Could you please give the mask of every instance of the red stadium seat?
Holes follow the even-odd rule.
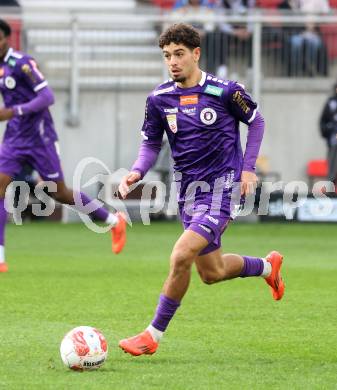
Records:
[[[316,179],[326,179],[328,176],[328,162],[329,161],[321,159],[323,160],[310,160],[307,165],[307,174],[309,181],[311,188]]]
[[[22,24],[21,20],[17,19],[17,20],[12,19],[8,21],[11,27],[12,31],[12,33],[10,39],[10,45],[16,50],[20,50],[21,48],[21,38],[22,28]]]
[[[330,0],[329,3],[330,3],[330,7],[333,8],[337,8],[337,0]]]
[[[337,37],[337,25],[335,24],[322,24],[320,27],[320,31],[327,49],[328,57],[329,59],[333,59],[337,57],[337,43],[336,45]]]
[[[257,7],[261,8],[270,9],[270,8],[274,9],[278,7],[278,5],[283,1],[281,0],[257,0],[256,3]]]
[[[176,2],[176,0],[153,0],[154,5],[155,5],[161,8],[166,9],[172,9],[173,7]]]
[[[307,175],[310,177],[327,177],[328,173],[328,164],[327,160],[312,160],[308,162],[307,169]]]

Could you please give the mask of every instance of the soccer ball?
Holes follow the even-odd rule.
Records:
[[[61,358],[65,365],[71,369],[80,371],[97,369],[103,365],[107,357],[108,349],[107,343],[101,332],[94,328],[89,326],[80,326],[73,329],[65,335],[61,343],[60,350]]]

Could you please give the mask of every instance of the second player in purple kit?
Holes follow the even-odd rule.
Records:
[[[19,174],[24,165],[29,165],[38,172],[42,180],[55,182],[57,191],[50,194],[59,202],[74,206],[81,212],[86,212],[84,207],[92,200],[80,191],[76,196],[72,190],[66,187],[60,160],[58,146],[58,139],[49,107],[54,103],[54,96],[52,91],[33,58],[27,54],[13,50],[9,45],[9,38],[11,34],[11,28],[6,21],[0,19],[0,90],[4,103],[4,107],[0,108],[0,121],[8,121],[2,143],[0,147],[0,272],[8,272],[8,266],[5,260],[5,228],[7,217],[5,206],[5,199],[6,189],[15,176]],[[125,241],[125,221],[121,215],[111,213],[103,207],[97,205],[96,210],[89,215],[112,225],[113,252],[118,253],[123,249]],[[75,197],[81,201],[75,203]]]
[[[141,132],[143,139],[137,160],[132,167],[130,173],[122,179],[119,189],[122,196],[126,197],[131,185],[142,179],[155,162],[160,151],[164,131],[168,138],[174,163],[175,176],[179,178],[177,185],[179,196],[179,208],[184,230],[173,249],[170,258],[170,272],[164,284],[154,318],[146,330],[135,336],[120,341],[119,345],[124,351],[133,355],[152,354],[156,351],[162,336],[180,304],[189,286],[192,266],[194,263],[200,276],[205,283],[210,284],[238,277],[263,276],[271,289],[274,300],[279,300],[283,297],[284,285],[280,272],[283,256],[274,250],[264,258],[245,256],[233,254],[221,254],[221,236],[233,216],[231,204],[232,194],[236,182],[240,182],[240,195],[245,196],[252,193],[257,182],[255,171],[255,165],[264,132],[264,121],[257,109],[257,105],[246,92],[243,85],[233,81],[221,80],[199,69],[199,61],[201,53],[199,33],[191,26],[184,24],[170,26],[159,38],[159,45],[163,52],[164,59],[171,76],[170,80],[160,85],[149,95],[146,105],[145,119]],[[248,125],[248,133],[244,155],[241,148],[239,126],[240,121]]]

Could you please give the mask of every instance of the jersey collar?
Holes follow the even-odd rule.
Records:
[[[200,86],[203,86],[206,80],[206,72],[202,71],[201,70],[202,75],[200,80],[199,83]]]
[[[13,51],[13,48],[10,47],[7,52],[6,56],[4,58],[4,62],[7,62]]]

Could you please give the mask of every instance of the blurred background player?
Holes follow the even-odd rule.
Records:
[[[31,165],[39,174],[43,180],[56,182],[57,191],[51,194],[58,202],[74,206],[74,195],[73,190],[66,188],[58,152],[57,135],[54,128],[53,120],[48,107],[54,103],[53,93],[33,58],[23,53],[14,51],[9,45],[9,38],[11,34],[11,28],[6,21],[0,19],[0,90],[6,107],[0,108],[0,121],[8,121],[3,141],[0,150],[0,272],[6,272],[8,268],[4,253],[4,234],[7,215],[4,205],[4,200],[7,187],[25,164]],[[90,216],[112,225],[112,237],[113,241],[112,248],[115,253],[120,253],[125,243],[126,225],[122,215],[109,213],[105,208],[99,207],[96,211],[92,212]],[[80,192],[79,196],[84,206],[92,200]]]
[[[263,258],[221,253],[221,236],[231,219],[231,196],[235,181],[240,183],[241,195],[245,196],[253,192],[257,181],[255,165],[264,131],[264,121],[257,109],[257,104],[253,102],[242,86],[236,82],[220,80],[200,70],[199,66],[200,52],[200,35],[193,27],[185,24],[175,24],[168,29],[159,37],[159,44],[172,79],[160,85],[148,96],[145,119],[142,131],[144,139],[139,151],[139,155],[129,174],[122,179],[119,189],[123,199],[128,194],[131,185],[140,180],[154,164],[161,148],[162,137],[165,130],[171,147],[175,173],[181,175],[179,195],[179,207],[181,219],[185,230],[176,243],[171,254],[169,276],[165,282],[154,319],[145,331],[136,336],[120,341],[119,345],[124,351],[133,355],[152,354],[156,351],[160,340],[189,286],[192,266],[194,262],[202,280],[208,284],[239,277],[263,276],[270,286],[274,300],[280,300],[284,293],[284,285],[281,276],[282,255],[275,251]],[[245,155],[243,156],[240,143],[239,120],[249,125]],[[204,181],[205,189],[196,188],[190,197],[195,182]],[[199,208],[207,205],[207,210],[202,213]],[[218,207],[218,212],[213,213],[214,207]]]
[[[325,138],[327,144],[328,150],[328,164],[329,168],[328,177],[336,186],[337,182],[337,82],[333,89],[333,93],[328,99],[324,106],[321,116],[320,121],[320,129],[322,137]]]

